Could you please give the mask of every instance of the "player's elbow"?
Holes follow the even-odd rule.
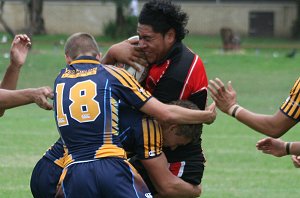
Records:
[[[5,110],[1,109],[0,110],[0,117],[4,116]]]
[[[279,138],[289,130],[283,127],[278,126],[276,127],[272,127],[270,130],[268,135],[273,138]]]
[[[199,185],[195,185],[193,186],[193,190],[191,191],[189,195],[187,195],[187,198],[193,198],[200,197],[202,192],[202,188],[200,183]]]
[[[199,186],[196,187],[198,187],[195,193],[197,195],[194,197],[200,197],[202,193],[202,189],[200,184]]]
[[[271,133],[269,135],[270,137],[275,138],[279,138],[284,134],[282,133],[286,133],[284,131],[280,130],[275,130],[271,131]]]
[[[276,138],[280,138],[282,136],[278,134],[272,134],[268,136],[271,136],[269,137]]]

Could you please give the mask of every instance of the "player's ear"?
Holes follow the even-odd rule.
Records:
[[[169,132],[176,132],[177,124],[170,124],[169,127]]]
[[[170,43],[171,43],[175,42],[176,38],[176,33],[174,29],[172,27],[165,35],[166,40]]]
[[[67,64],[70,64],[72,62],[72,58],[65,54],[65,59]]]

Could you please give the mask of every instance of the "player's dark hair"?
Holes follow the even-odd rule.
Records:
[[[195,142],[199,141],[200,138],[202,133],[202,129],[203,125],[201,124],[178,124],[177,126],[177,130],[175,134],[180,136],[184,136],[191,139]],[[184,100],[176,100],[178,101],[173,101],[169,104],[176,105],[186,108],[195,110],[199,110],[198,106],[191,102],[192,101]]]
[[[93,36],[87,33],[81,32],[71,35],[67,40],[65,46],[65,54],[73,59],[76,59],[80,54],[85,55],[89,54],[95,57],[99,54],[99,51],[97,43]]]
[[[176,40],[181,41],[189,31],[185,28],[187,24],[188,20],[188,15],[182,11],[180,6],[174,4],[169,0],[152,0],[145,3],[140,13],[138,21],[140,24],[147,25],[151,26],[154,32],[164,35],[172,28],[176,31]]]

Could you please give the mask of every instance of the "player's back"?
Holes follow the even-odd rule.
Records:
[[[75,161],[85,161],[105,157],[127,157],[122,147],[118,136],[119,134],[118,122],[119,118],[118,111],[118,101],[122,100],[139,108],[151,95],[146,96],[133,89],[139,89],[134,83],[132,78],[119,69],[108,66],[103,66],[96,60],[91,57],[82,57],[74,61],[64,69],[59,74],[55,82],[55,107],[57,124],[62,138],[72,158],[70,162]],[[131,85],[126,84],[131,83]]]

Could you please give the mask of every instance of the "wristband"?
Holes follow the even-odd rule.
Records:
[[[286,145],[286,151],[287,155],[290,155],[290,150],[292,143],[293,142],[287,142]]]
[[[236,117],[238,113],[242,110],[242,106],[241,108],[240,106],[236,104],[231,107],[230,108],[228,112],[228,114],[232,116],[232,117]]]
[[[239,105],[235,104],[233,105],[229,108],[229,109],[227,113],[230,115],[232,115],[233,111],[233,110]]]
[[[233,109],[232,116],[235,117],[236,117],[237,114],[240,107],[238,106],[237,106]]]

